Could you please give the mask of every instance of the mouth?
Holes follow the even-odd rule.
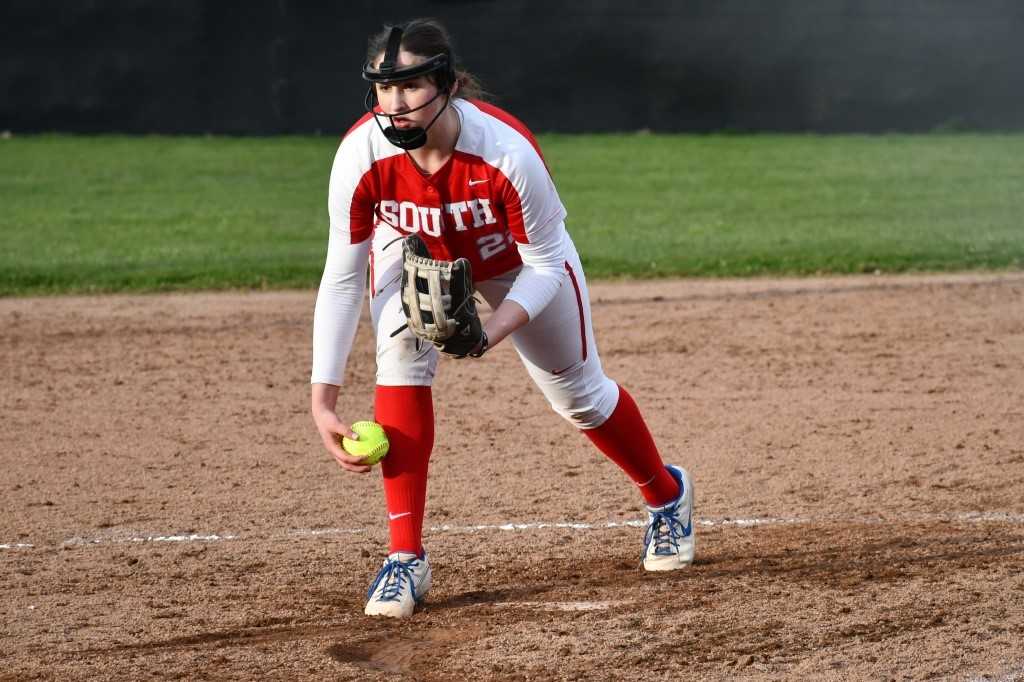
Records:
[[[394,126],[400,128],[406,128],[413,127],[416,123],[411,119],[407,118],[398,116],[399,117],[393,117],[392,120]]]

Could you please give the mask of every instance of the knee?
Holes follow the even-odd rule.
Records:
[[[605,422],[614,410],[618,400],[619,389],[616,383],[605,377],[600,383],[589,390],[574,391],[563,396],[558,400],[551,400],[552,408],[561,416],[578,429],[590,429],[597,428]]]
[[[597,428],[608,418],[598,410],[590,407],[580,407],[578,408],[562,409],[556,408],[557,412],[577,429],[583,430]]]

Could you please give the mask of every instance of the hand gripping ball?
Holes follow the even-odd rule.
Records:
[[[378,423],[371,421],[357,421],[350,426],[351,430],[359,436],[359,440],[353,440],[346,437],[342,438],[342,447],[350,455],[363,458],[362,464],[373,465],[379,462],[388,452],[389,444],[385,431]]]

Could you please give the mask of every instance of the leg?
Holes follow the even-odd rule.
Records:
[[[605,375],[594,338],[587,286],[578,257],[574,251],[565,264],[567,277],[551,304],[527,325],[513,334],[511,338],[528,371],[555,411],[579,429],[638,486],[646,502],[652,505],[663,505],[679,496],[679,484],[666,469],[642,415],[628,392]],[[506,276],[480,284],[479,290],[493,308],[503,299],[515,276]]]
[[[573,252],[566,262],[567,279],[551,304],[527,325],[513,334],[512,340],[528,371],[555,410],[582,431],[604,454],[621,468],[639,488],[648,506],[649,522],[645,536],[644,565],[648,570],[666,570],[684,567],[692,562],[694,545],[692,522],[693,489],[687,472],[679,467],[666,467],[636,403],[625,389],[617,385],[604,374],[594,338],[587,287],[578,256]],[[510,287],[513,276],[482,284],[479,288],[492,307],[497,305]]]
[[[384,428],[391,443],[389,453],[381,463],[391,539],[390,552],[421,553],[421,532],[425,506],[428,464],[434,440],[434,418],[431,393],[431,386],[436,370],[438,355],[432,345],[420,343],[407,329],[392,337],[392,333],[405,323],[399,292],[402,269],[401,243],[394,240],[398,233],[381,225],[374,235],[372,267],[371,313],[377,340],[377,386],[375,394],[375,418]]]
[[[390,534],[389,556],[371,587],[365,612],[369,615],[404,617],[412,614],[415,604],[430,588],[431,574],[421,542],[426,496],[428,465],[434,438],[434,420],[431,387],[437,364],[437,352],[432,346],[419,343],[408,330],[391,336],[405,321],[400,302],[401,244],[395,241],[389,248],[383,248],[398,234],[381,226],[374,237],[371,277],[371,314],[377,338],[377,384],[375,392],[375,420],[385,428],[390,444],[388,455],[381,462],[381,467]]]
[[[390,442],[389,453],[381,462],[390,534],[390,553],[403,552],[418,555],[422,553],[421,537],[425,506],[428,464],[434,438],[434,418],[430,386],[377,386],[375,393],[375,420],[383,426]]]
[[[674,500],[679,495],[679,484],[666,468],[639,408],[625,388],[618,386],[618,400],[612,414],[598,426],[582,431],[596,447],[623,470],[639,488],[648,505],[659,506]]]

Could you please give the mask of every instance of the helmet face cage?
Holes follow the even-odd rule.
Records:
[[[402,68],[397,68],[397,60],[404,28],[396,25],[391,30],[384,56],[378,68],[374,68],[369,60],[364,66],[362,72],[363,79],[370,82],[369,88],[364,101],[365,109],[372,114],[378,126],[389,142],[405,150],[421,148],[427,142],[427,132],[447,107],[455,80],[454,66],[448,54],[442,53],[429,58],[422,63]],[[400,129],[395,126],[393,119],[396,114],[375,111],[377,104],[375,83],[391,83],[410,79],[434,73],[438,89],[437,94],[427,102],[415,108],[401,113],[406,114],[428,106],[444,93],[447,102],[424,129],[419,127]],[[390,125],[386,129],[380,122],[380,116],[386,117]]]

